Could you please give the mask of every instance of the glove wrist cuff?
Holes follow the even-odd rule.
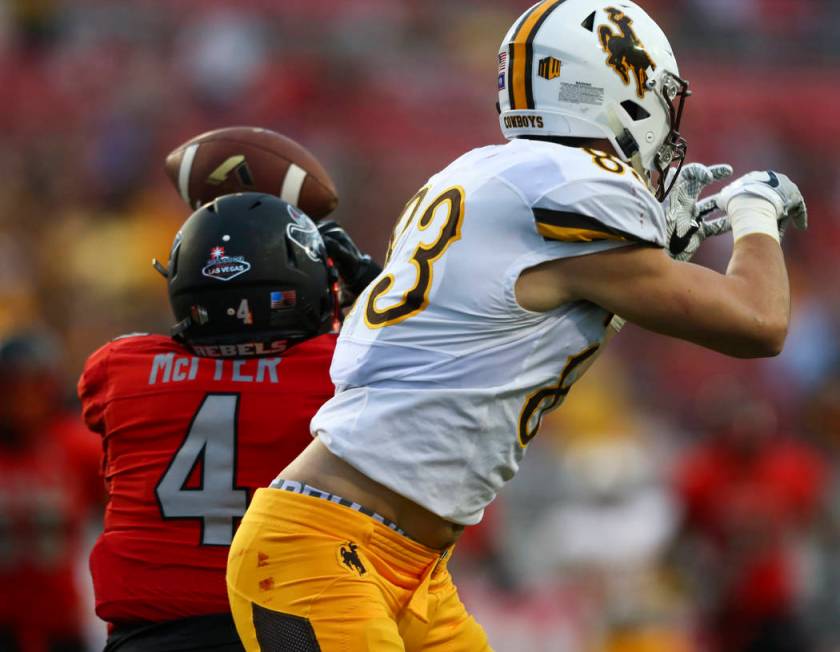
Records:
[[[776,221],[784,212],[784,204],[779,194],[765,184],[753,183],[744,186],[740,188],[732,195],[728,198],[728,202],[725,208],[726,212],[731,213],[731,209],[732,203],[736,200],[748,198],[758,199],[762,199],[772,204],[776,214]]]
[[[731,221],[733,237],[735,242],[746,236],[759,233],[767,235],[779,242],[780,238],[778,224],[778,212],[774,203],[767,198],[755,196],[751,194],[742,194],[732,198],[728,205],[728,213]]]

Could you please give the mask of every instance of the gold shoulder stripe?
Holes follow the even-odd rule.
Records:
[[[537,223],[537,229],[540,235],[547,239],[568,242],[589,242],[607,240],[628,240],[621,236],[601,231],[586,229],[554,226]]]
[[[533,214],[539,234],[547,239],[571,242],[589,242],[599,240],[620,240],[651,244],[639,236],[605,224],[596,218],[573,212],[539,208],[533,208]]]
[[[532,86],[533,82],[533,43],[535,36],[546,19],[554,9],[565,2],[565,0],[546,0],[536,5],[524,16],[516,30],[509,48],[509,95],[512,110],[535,109]]]

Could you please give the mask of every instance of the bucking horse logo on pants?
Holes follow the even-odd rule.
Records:
[[[619,74],[626,85],[630,85],[630,78],[631,72],[636,81],[638,98],[643,98],[648,89],[646,85],[648,81],[648,69],[656,70],[656,65],[639,40],[632,28],[633,20],[618,9],[611,7],[606,9],[611,21],[619,28],[621,34],[616,34],[610,25],[603,25],[599,27],[598,33],[600,42],[603,49],[608,55],[607,64]]]
[[[357,572],[360,576],[365,575],[367,571],[360,558],[358,552],[358,545],[352,542],[349,542],[345,545],[340,546],[340,551],[341,563],[349,570]]]

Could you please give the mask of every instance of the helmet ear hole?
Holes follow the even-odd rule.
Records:
[[[631,100],[626,100],[620,103],[621,105],[633,121],[640,121],[650,117],[650,113],[643,107],[637,103]]]

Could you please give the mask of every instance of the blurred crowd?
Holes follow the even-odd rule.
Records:
[[[784,354],[767,362],[736,361],[629,327],[542,429],[519,476],[456,554],[456,579],[498,650],[638,652],[840,651],[840,299],[836,261],[840,238],[839,88],[830,82],[840,76],[840,3],[835,0],[639,0],[666,30],[693,91],[684,122],[691,160],[733,163],[737,173],[773,167],[798,181],[808,202],[811,229],[784,239],[795,296],[791,333]],[[273,128],[307,145],[334,176],[341,196],[337,216],[365,249],[381,261],[394,217],[426,178],[468,148],[501,141],[494,106],[497,43],[530,0],[127,0],[3,0],[0,14],[0,339],[34,327],[55,335],[47,390],[33,380],[25,402],[15,366],[0,369],[0,468],[24,468],[21,438],[11,434],[11,411],[39,397],[54,422],[23,415],[29,437],[45,446],[76,437],[72,388],[86,356],[109,338],[131,331],[167,332],[171,322],[164,285],[149,265],[152,256],[163,257],[187,210],[163,173],[163,158],[176,145],[205,130],[239,123]],[[42,505],[68,496],[4,472],[0,478],[0,633],[20,616],[34,571],[14,556],[32,540],[62,533],[80,544],[79,520],[98,511],[100,496],[87,485],[93,466],[80,463],[66,471],[74,490],[73,524],[47,519],[18,528],[24,491]],[[701,261],[721,270],[731,246],[722,238],[706,244]]]

